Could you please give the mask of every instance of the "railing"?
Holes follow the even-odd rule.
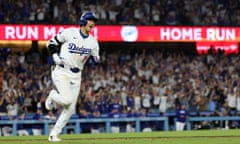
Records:
[[[224,116],[226,117],[222,116],[215,116],[213,117],[190,117],[187,119],[187,123],[186,124],[187,130],[191,130],[191,126],[192,122],[196,122],[207,121],[220,121],[220,126],[224,125],[223,124],[223,121],[239,120],[240,120],[240,116],[235,116],[229,117],[231,116]]]
[[[163,122],[163,130],[168,132],[169,128],[169,117],[165,116],[162,117],[150,117],[130,118],[91,118],[71,119],[68,124],[71,124],[70,128],[74,129],[75,134],[76,133],[81,133],[82,131],[81,127],[85,124],[88,123],[104,123],[105,127],[105,132],[110,134],[111,130],[111,123],[116,122],[134,122],[135,124],[135,131],[140,133],[141,129],[141,122],[145,122],[149,121],[156,122]],[[4,125],[11,125],[12,129],[13,129],[12,133],[13,135],[17,135],[17,125],[20,124],[27,124],[32,125],[39,124],[43,124],[43,134],[47,135],[49,132],[49,125],[55,123],[55,121],[51,120],[41,120],[43,121],[35,120],[0,120],[0,127]],[[194,122],[208,121],[212,121],[219,120],[222,126],[223,121],[239,120],[240,122],[240,116],[232,116],[225,117],[222,116],[218,117],[188,117],[186,124],[186,128],[187,130],[191,130],[191,124]],[[63,133],[66,133],[66,128],[68,128],[68,125],[64,128]]]
[[[136,132],[140,132],[141,130],[141,122],[152,121],[160,121],[164,122],[164,130],[167,131],[168,131],[169,125],[168,121],[168,117],[143,117],[139,118],[95,118],[85,119],[87,118],[81,119],[72,119],[68,122],[73,124],[72,126],[74,129],[75,133],[81,133],[81,124],[88,123],[105,123],[105,128],[107,133],[109,133],[111,132],[110,127],[111,129],[111,123],[116,122],[135,122],[135,126]],[[41,120],[43,121],[35,120],[0,120],[0,126],[5,125],[12,125],[13,131],[12,135],[17,135],[17,125],[20,124],[27,124],[31,125],[38,124],[43,124],[44,129],[43,134],[47,135],[49,130],[49,124],[55,123],[55,121],[49,120]]]

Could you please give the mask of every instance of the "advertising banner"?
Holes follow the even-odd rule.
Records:
[[[205,54],[210,52],[211,53],[221,53],[221,52],[225,54],[237,54],[239,52],[238,47],[238,42],[211,42],[207,41],[205,42],[196,42],[196,49],[199,54]]]

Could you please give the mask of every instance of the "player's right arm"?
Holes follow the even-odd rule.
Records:
[[[61,57],[59,57],[59,54],[61,46],[64,42],[65,41],[64,36],[64,32],[62,31],[60,32],[49,40],[47,43],[47,46],[46,44],[49,53],[53,60],[55,64],[59,64],[63,63],[63,61]]]

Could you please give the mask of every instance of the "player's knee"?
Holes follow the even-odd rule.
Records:
[[[72,116],[75,112],[75,110],[74,109],[70,109],[69,112]]]
[[[64,105],[66,106],[70,106],[72,104],[72,100],[70,99],[64,99]]]

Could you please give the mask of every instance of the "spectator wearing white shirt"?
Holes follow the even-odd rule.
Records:
[[[236,98],[236,110],[239,111],[240,111],[240,89],[237,89]]]
[[[143,108],[147,111],[145,112],[149,112],[150,108],[152,107],[151,100],[152,96],[151,98],[150,91],[148,89],[144,89],[141,96],[142,98],[142,104]]]
[[[159,105],[161,100],[161,96],[160,96],[159,92],[154,89],[153,90],[153,109],[155,112],[159,112]]]
[[[133,94],[134,102],[134,106],[136,111],[139,111],[142,107],[142,102],[141,104],[142,99],[140,94],[142,94],[140,92],[135,90]]]
[[[234,92],[233,88],[229,88],[228,91],[226,102],[226,104],[230,109],[231,110],[235,111],[236,109],[236,101],[237,103],[236,99],[237,101],[236,92]]]
[[[159,109],[160,113],[165,113],[167,109],[167,99],[168,95],[167,97],[168,92],[167,94],[168,89],[164,94],[160,96],[160,98]]]
[[[7,111],[7,114],[8,120],[13,120],[17,118],[18,106],[14,99],[14,97],[12,97],[8,96],[10,97],[6,98],[7,103],[8,103],[6,107]],[[3,136],[8,136],[12,135],[12,127],[8,126],[3,126],[2,128],[2,132]]]

